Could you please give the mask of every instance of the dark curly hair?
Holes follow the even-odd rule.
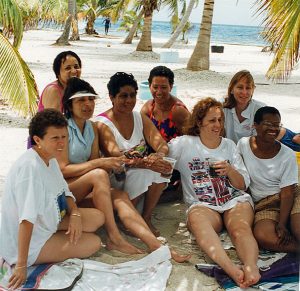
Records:
[[[55,57],[53,64],[53,70],[55,74],[57,79],[59,79],[58,78],[60,74],[60,68],[62,63],[65,62],[66,59],[69,55],[74,57],[77,59],[80,69],[82,66],[81,60],[79,57],[75,52],[71,51],[64,51],[60,53]]]
[[[269,106],[266,106],[259,108],[256,112],[254,116],[254,123],[259,124],[263,121],[263,119],[264,115],[269,114],[278,115],[281,119],[281,116],[279,110],[277,108]]]
[[[213,98],[209,97],[207,97],[197,102],[192,111],[191,117],[187,120],[186,126],[183,129],[184,134],[188,135],[197,136],[201,133],[200,132],[199,125],[201,125],[203,120],[210,108],[215,107],[217,107],[221,109],[222,119],[224,124],[224,114],[222,108],[222,103]]]
[[[114,98],[120,91],[120,88],[126,86],[132,86],[135,90],[137,93],[138,87],[137,82],[132,74],[128,74],[124,72],[118,72],[111,76],[109,81],[107,85],[108,91],[110,96]]]
[[[68,120],[70,118],[72,117],[72,99],[69,99],[76,93],[82,91],[86,91],[93,94],[97,94],[92,86],[87,82],[83,80],[76,77],[73,77],[68,80],[67,84],[62,101],[63,105],[63,112]]]
[[[48,128],[51,126],[58,128],[68,127],[67,126],[68,124],[66,119],[61,112],[55,109],[44,109],[46,110],[36,113],[35,115],[31,120],[29,126],[29,134],[31,142],[32,145],[36,145],[36,143],[33,138],[35,136],[39,136],[37,137],[42,138],[44,137],[46,133]]]
[[[154,77],[165,77],[168,79],[170,86],[173,86],[174,82],[174,74],[172,70],[167,67],[163,66],[155,66],[150,72],[148,80],[150,86]]]

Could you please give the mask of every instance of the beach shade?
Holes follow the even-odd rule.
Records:
[[[223,53],[224,51],[224,46],[222,46],[212,45],[211,48],[211,52],[214,53]]]
[[[147,80],[139,83],[139,98],[143,100],[148,100],[152,99],[152,95],[149,88],[149,84]],[[171,93],[173,96],[177,96],[177,87],[178,86],[174,85],[173,86]]]
[[[179,53],[176,51],[164,51],[160,52],[160,62],[163,63],[177,63],[179,59]]]

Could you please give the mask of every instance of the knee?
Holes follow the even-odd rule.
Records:
[[[231,239],[235,241],[250,235],[252,236],[253,234],[251,229],[250,226],[244,225],[246,226],[239,226],[235,227],[232,229],[228,230],[228,231],[230,235]]]
[[[267,244],[268,246],[270,242],[270,240],[269,235],[266,235],[266,231],[262,228],[256,227],[254,227],[253,233],[256,240],[259,246],[265,248]],[[275,244],[275,241],[274,242]]]
[[[104,180],[109,181],[109,177],[107,172],[106,171],[102,169],[96,168],[97,169],[93,169],[90,173],[91,173],[91,179],[95,182],[99,182],[103,183]]]
[[[95,234],[91,234],[92,237],[91,238],[89,244],[90,254],[89,256],[95,253],[100,250],[101,246],[101,240],[99,236]]]
[[[91,227],[90,231],[93,232],[97,231],[103,224],[104,226],[105,220],[105,216],[103,212],[97,209],[94,208],[89,211],[92,213],[90,213]]]

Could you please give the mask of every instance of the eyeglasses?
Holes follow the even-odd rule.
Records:
[[[270,128],[272,128],[279,129],[283,127],[283,124],[279,123],[274,123],[267,121],[263,121],[262,124],[267,127]]]

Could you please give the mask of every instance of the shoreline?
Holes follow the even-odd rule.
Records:
[[[81,35],[81,42],[71,42],[71,46],[56,46],[52,45],[60,35],[61,31],[35,30],[25,32],[19,52],[34,74],[40,94],[47,84],[55,80],[52,65],[53,60],[58,53],[65,50],[73,50],[79,55],[82,61],[82,78],[90,83],[101,97],[97,101],[94,116],[110,108],[111,104],[107,91],[106,85],[111,75],[118,71],[124,71],[133,74],[139,83],[148,78],[149,71],[156,65],[165,65],[174,71],[177,90],[177,95],[186,105],[191,110],[196,102],[203,97],[210,96],[220,100],[225,96],[228,84],[233,74],[242,69],[248,69],[253,75],[257,86],[254,94],[254,98],[279,109],[282,116],[282,123],[290,129],[300,131],[300,83],[300,67],[296,68],[288,84],[275,84],[265,78],[264,75],[272,59],[270,53],[262,53],[260,47],[254,46],[231,45],[225,44],[224,54],[210,54],[211,71],[192,72],[185,69],[189,57],[193,49],[191,44],[185,45],[177,44],[169,51],[178,51],[179,55],[178,63],[160,63],[159,53],[166,50],[158,47],[162,45],[162,39],[152,38],[154,53],[147,53],[135,52],[137,39],[130,45],[120,45],[120,39],[108,39]],[[172,262],[173,268],[166,290],[175,290],[179,291],[190,290],[221,290],[215,279],[206,276],[194,268],[195,263],[212,263],[196,245],[192,244],[188,233],[185,227],[185,207],[183,203],[174,202],[159,205],[154,212],[154,224],[158,226],[163,236],[167,238],[169,243],[180,251],[193,253],[190,263],[179,264]],[[5,177],[9,169],[14,162],[26,149],[28,131],[25,127],[30,121],[19,117],[0,101],[0,134],[3,138],[0,148],[1,165],[0,170],[0,204],[3,191]],[[140,258],[140,256],[127,256],[122,254],[101,249],[92,259],[112,264]],[[146,101],[142,100],[138,96],[135,110],[139,110]],[[134,241],[137,246],[142,245],[139,241],[131,237],[126,236],[130,242]],[[229,250],[230,255],[235,261],[237,257],[234,250]]]

